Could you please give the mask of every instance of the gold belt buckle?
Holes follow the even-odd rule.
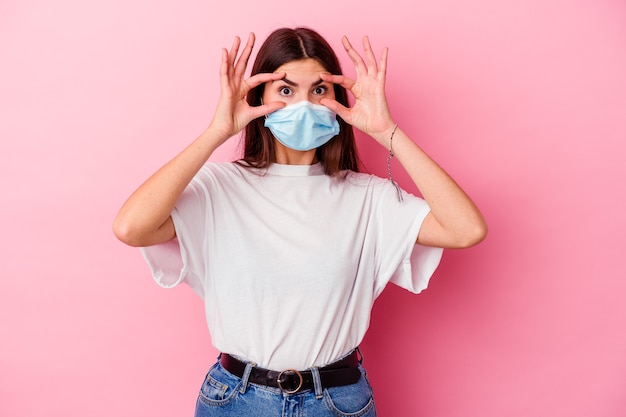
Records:
[[[294,369],[288,369],[281,371],[277,379],[277,384],[281,391],[287,394],[293,394],[297,392],[302,387],[303,383],[303,378],[302,374],[298,371]],[[297,387],[296,388],[291,390],[287,389],[282,386],[282,380],[283,374],[288,375],[297,375],[299,379],[299,383]]]

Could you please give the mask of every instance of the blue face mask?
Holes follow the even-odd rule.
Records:
[[[306,100],[289,105],[266,116],[264,126],[269,128],[276,139],[285,146],[298,151],[307,151],[322,146],[339,133],[340,128],[334,112],[324,106],[313,104]]]

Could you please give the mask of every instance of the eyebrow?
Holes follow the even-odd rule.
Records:
[[[289,85],[296,87],[300,86],[299,85],[293,81],[290,80],[285,77],[284,78],[277,80],[273,81],[274,83],[277,82],[281,81],[284,82]],[[320,79],[312,84],[312,86],[316,86],[324,82],[325,81],[320,78]]]

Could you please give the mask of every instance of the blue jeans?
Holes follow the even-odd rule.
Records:
[[[285,394],[280,389],[249,383],[245,373],[242,379],[234,375],[224,369],[218,361],[209,371],[206,376],[197,400],[195,417],[229,416],[244,417],[357,417],[375,417],[376,413],[372,390],[367,378],[364,368],[360,365],[361,377],[359,381],[351,385],[327,388],[323,389],[316,382],[314,390],[303,391],[295,394]],[[313,367],[312,372],[318,372]],[[313,379],[319,382],[319,377]]]

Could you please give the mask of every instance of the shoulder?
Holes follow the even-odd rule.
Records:
[[[216,193],[222,190],[226,191],[241,188],[247,181],[246,176],[252,175],[246,172],[249,170],[233,162],[227,162],[209,161],[204,164],[191,181],[187,187],[188,193],[191,192],[207,195]]]
[[[417,208],[421,211],[421,207],[427,205],[424,199],[419,195],[409,192],[402,188],[397,188],[391,180],[372,174],[365,173],[349,172],[345,177],[345,181],[351,188],[364,189],[371,200],[373,205],[378,206],[382,205],[403,207],[403,209]]]
[[[208,161],[201,168],[200,172],[207,174],[218,175],[231,175],[238,171],[239,165],[235,162],[213,161]]]
[[[214,180],[222,180],[242,178],[252,174],[253,168],[247,167],[245,165],[234,162],[212,161],[207,161],[202,167],[196,176],[196,179],[204,182]]]
[[[380,177],[376,175],[367,173],[350,171],[344,171],[339,175],[338,180],[344,182],[347,187],[364,187],[377,192],[383,192],[391,186],[389,180]]]

